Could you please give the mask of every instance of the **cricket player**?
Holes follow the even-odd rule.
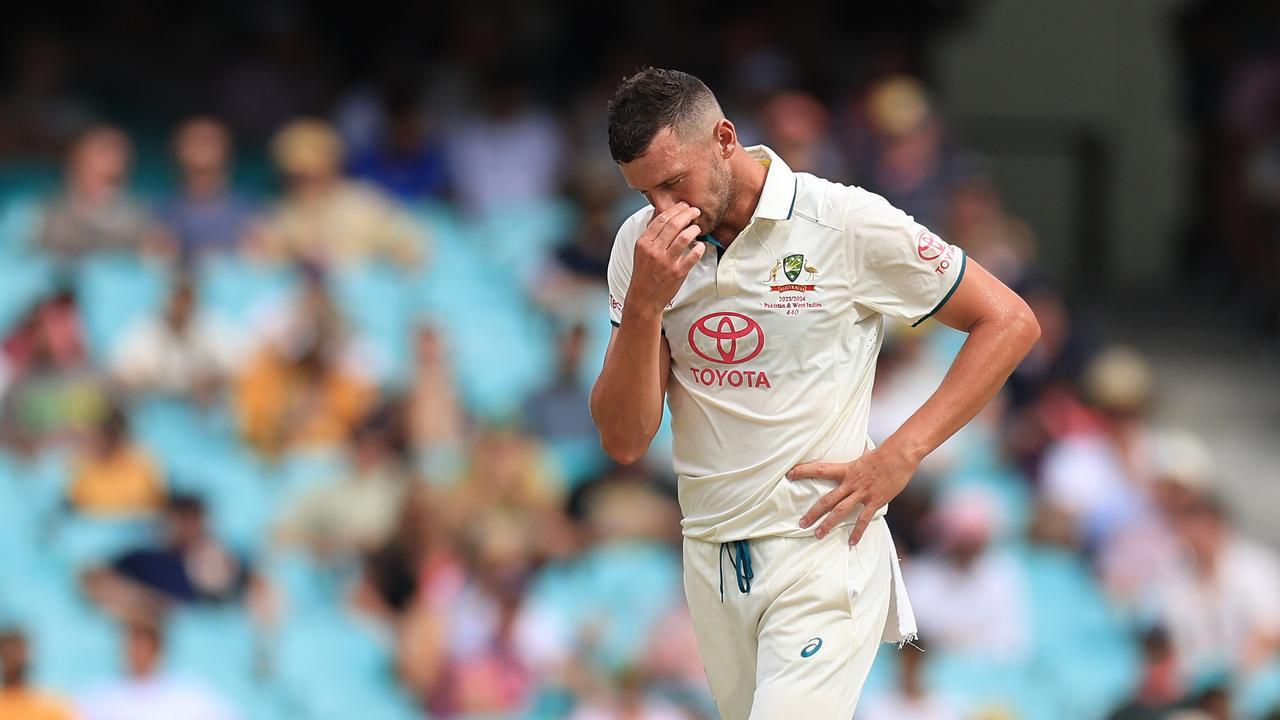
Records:
[[[1039,336],[1039,325],[1025,302],[962,252],[876,194],[793,171],[767,146],[743,147],[711,91],[697,78],[681,71],[648,68],[622,81],[608,107],[609,150],[628,184],[649,202],[618,230],[608,272],[612,333],[603,368],[591,395],[591,410],[605,450],[621,464],[642,458],[660,425],[664,396],[671,412],[682,526],[685,591],[711,690],[724,719],[767,720],[789,717],[849,720],[880,642],[908,642],[917,630],[884,514],[887,503],[905,487],[923,458],[970,420],[991,399]],[[921,408],[877,448],[866,434],[872,387],[885,316],[914,326],[932,318],[968,335],[941,385]]]

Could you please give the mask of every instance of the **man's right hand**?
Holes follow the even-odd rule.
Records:
[[[701,210],[681,202],[655,215],[636,242],[632,278],[627,294],[626,307],[651,312],[659,316],[678,291],[690,271],[700,260],[705,251],[705,244],[695,240],[702,232],[694,222]]]

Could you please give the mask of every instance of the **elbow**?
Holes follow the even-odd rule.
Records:
[[[644,457],[645,453],[645,449],[636,446],[607,439],[602,434],[601,441],[601,445],[603,450],[613,461],[621,465],[630,465],[638,461]]]
[[[623,434],[611,429],[611,425],[602,422],[599,404],[598,388],[591,388],[591,398],[590,402],[591,418],[600,437],[600,448],[615,462],[619,465],[630,465],[644,456],[646,448],[638,446]]]
[[[1016,319],[1017,332],[1023,352],[1024,358],[1039,340],[1041,336],[1041,327],[1032,309],[1024,303]]]

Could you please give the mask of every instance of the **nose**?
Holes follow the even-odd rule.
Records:
[[[680,200],[669,194],[662,194],[654,192],[649,196],[657,213],[662,213],[676,205]]]

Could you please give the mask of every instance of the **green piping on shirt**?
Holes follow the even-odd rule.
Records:
[[[919,320],[913,323],[911,327],[916,327],[934,315],[949,300],[956,290],[963,278],[965,270],[967,266],[967,252],[962,255],[962,263],[956,280],[952,287],[936,306],[927,314]]]

